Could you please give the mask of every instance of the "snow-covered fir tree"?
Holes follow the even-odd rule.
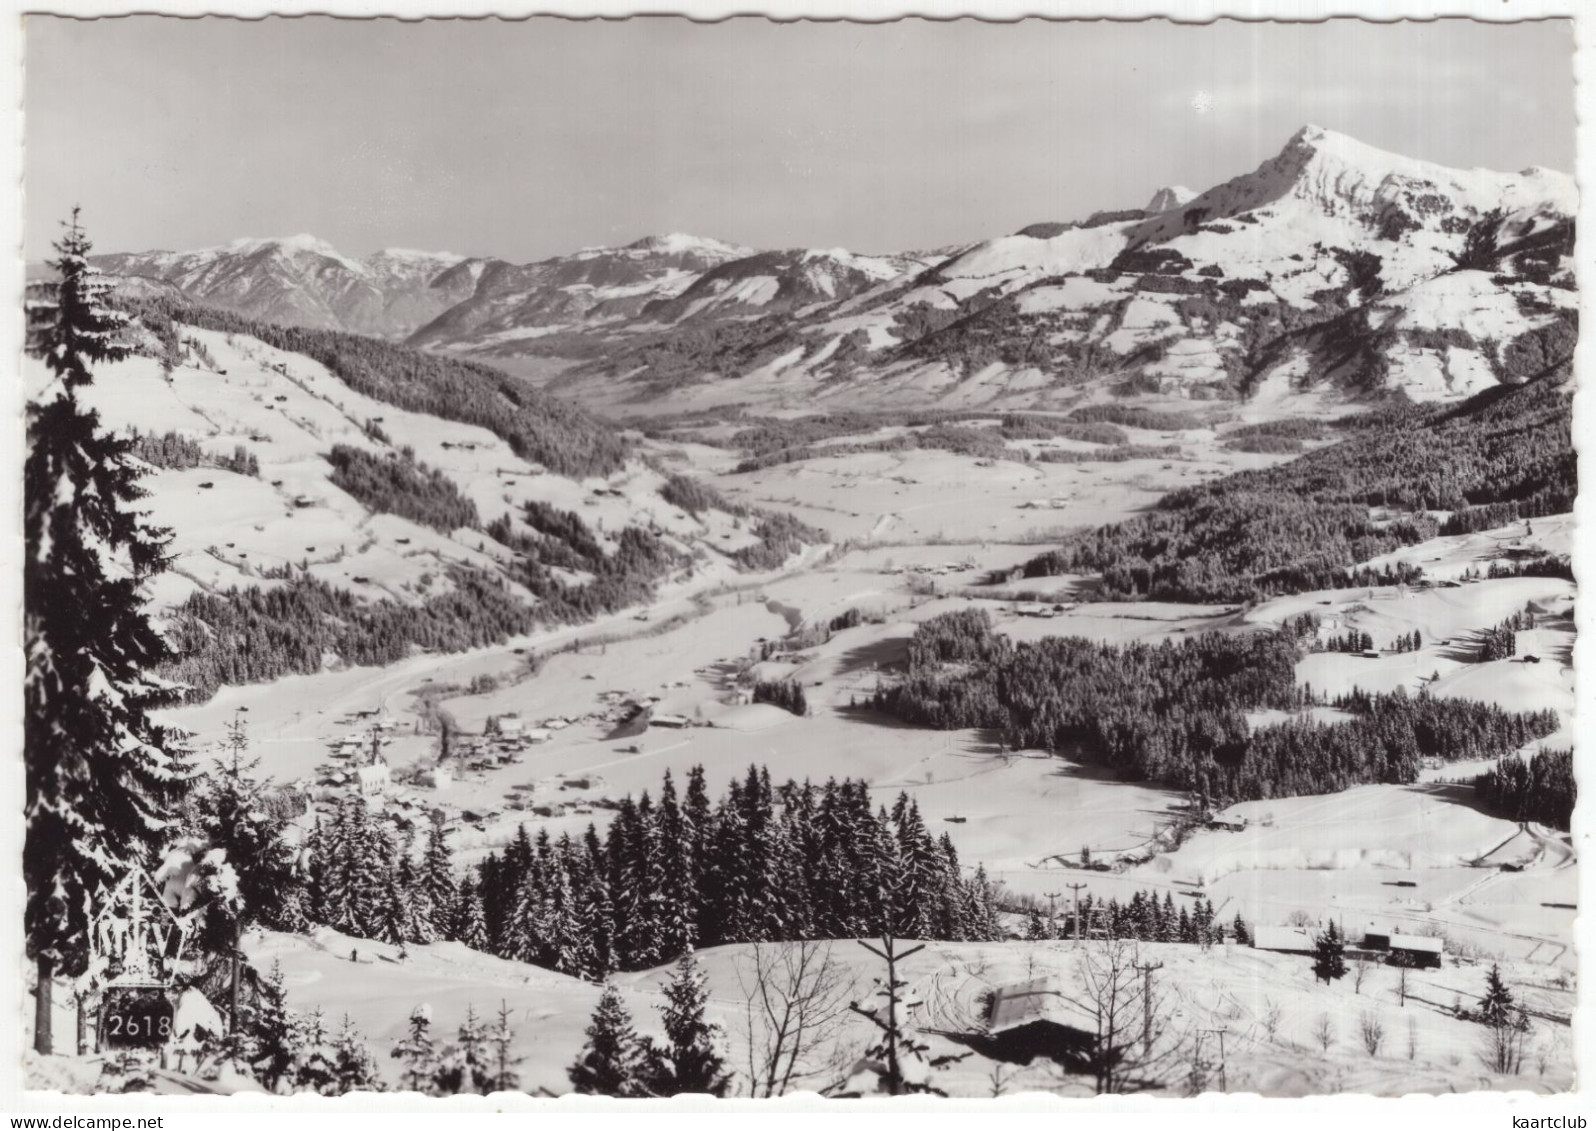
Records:
[[[606,983],[586,1032],[586,1041],[577,1059],[568,1070],[570,1082],[577,1093],[624,1097],[639,1097],[647,1094],[645,1075],[645,1048],[635,1031],[632,1020],[618,989],[611,983]]]
[[[334,1043],[334,1075],[337,1095],[358,1091],[382,1091],[382,1082],[375,1059],[363,1037],[346,1013]]]
[[[429,1092],[432,1088],[438,1072],[438,1055],[431,1032],[432,1014],[430,1006],[423,1004],[414,1008],[409,1016],[406,1034],[391,1052],[391,1056],[402,1063],[401,1088],[406,1091]]]
[[[487,1034],[489,1053],[493,1071],[489,1092],[516,1091],[519,1086],[519,1074],[516,1067],[522,1060],[513,1053],[515,1031],[511,1024],[511,1012],[506,1002],[502,1000],[494,1024]]]
[[[293,1020],[296,1056],[293,1068],[294,1090],[314,1092],[318,1094],[338,1094],[337,1051],[332,1035],[328,1029],[323,1011],[319,1007],[309,1013],[296,1016]]]
[[[189,806],[210,867],[225,864],[231,884],[212,893],[204,911],[205,934],[202,938],[211,952],[236,951],[243,928],[255,923],[292,930],[298,901],[285,898],[297,888],[292,852],[285,839],[284,822],[272,814],[264,799],[268,783],[254,776],[260,760],[248,758],[248,736],[242,717],[229,722],[225,750],[210,773],[198,782]]]
[[[445,824],[441,821],[433,821],[429,826],[427,843],[422,866],[422,882],[434,937],[454,938],[453,912],[456,905],[456,887]]]
[[[78,976],[87,964],[87,930],[97,898],[135,865],[153,867],[182,784],[168,748],[174,738],[148,718],[150,711],[176,702],[177,690],[152,674],[173,652],[145,614],[144,584],[165,566],[166,532],[149,527],[135,505],[147,493],[138,485],[144,471],[131,454],[132,440],[104,431],[95,412],[79,402],[76,392],[93,381],[92,367],[122,358],[124,316],[106,305],[107,284],[88,260],[91,247],[75,208],[52,265],[60,275],[51,317],[36,342],[56,381],[52,391],[28,405],[24,495],[24,866],[26,947],[37,968],[35,1048],[52,1052],[51,989],[56,975]]]
[[[293,1018],[288,1009],[281,968],[274,963],[269,975],[260,987],[252,1023],[253,1047],[252,1071],[268,1091],[276,1092],[283,1082],[292,1080],[293,1069],[299,1058],[298,1036]]]
[[[689,952],[680,959],[671,980],[664,989],[664,1002],[660,1007],[665,1037],[663,1042],[651,1042],[648,1058],[648,1089],[653,1095],[706,1094],[723,1097],[730,1083],[730,1073],[726,1071],[720,1047],[720,1028],[704,1017],[708,998],[704,977],[693,954]]]
[[[1328,922],[1324,930],[1315,940],[1315,955],[1313,970],[1316,978],[1328,984],[1346,975],[1347,967],[1344,954],[1345,943],[1334,921]]]
[[[482,904],[476,885],[472,878],[468,876],[461,881],[458,891],[449,936],[472,949],[486,950],[489,942],[483,915]]]
[[[434,1079],[436,1089],[443,1094],[484,1093],[492,1090],[494,1081],[493,1062],[489,1036],[473,1006],[468,1004],[466,1014],[457,1031],[455,1041],[440,1054]]]

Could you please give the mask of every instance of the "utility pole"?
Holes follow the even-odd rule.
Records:
[[[1049,901],[1049,907],[1048,928],[1050,933],[1056,938],[1056,899],[1060,897],[1062,893],[1056,892],[1042,893]]]
[[[1219,1067],[1220,1087],[1221,1093],[1227,1090],[1224,1039],[1228,1029],[1223,1027],[1198,1029],[1199,1037],[1203,1034],[1217,1034],[1219,1047]]]
[[[1081,919],[1079,905],[1079,892],[1088,886],[1083,883],[1072,883],[1065,886],[1071,889],[1073,898],[1073,913],[1075,942],[1080,943],[1082,935]]]
[[[1140,971],[1143,977],[1143,1004],[1144,1019],[1143,1050],[1144,1056],[1150,1056],[1152,1040],[1152,972],[1163,968],[1164,963],[1160,961],[1156,963],[1134,964],[1134,968]]]

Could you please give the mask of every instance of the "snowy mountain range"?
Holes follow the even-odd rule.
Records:
[[[863,256],[843,249],[758,251],[690,235],[654,237],[618,248],[595,248],[529,265],[432,253],[388,251],[358,261],[311,237],[244,241],[200,252],[106,256],[100,264],[111,273],[170,285],[195,300],[278,322],[355,330],[502,362],[531,356],[559,362],[561,391],[589,400],[709,399],[731,378],[739,401],[921,404],[954,407],[1054,407],[1102,396],[1141,393],[1205,399],[1326,389],[1357,397],[1401,390],[1414,399],[1450,399],[1522,377],[1572,340],[1575,295],[1570,256],[1577,192],[1570,176],[1536,167],[1516,173],[1453,169],[1382,151],[1332,131],[1308,125],[1256,169],[1200,193],[1178,186],[1160,189],[1145,206],[1029,226],[1011,235],[935,252]]]
[[[304,234],[285,238],[236,240],[223,246],[187,252],[153,252],[100,256],[96,261],[106,273],[168,285],[196,301],[281,324],[344,330],[381,336],[403,336],[473,294],[482,264],[454,254],[387,249],[361,260],[352,259],[318,238]]]

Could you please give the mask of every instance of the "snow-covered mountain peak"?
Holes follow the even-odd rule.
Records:
[[[437,252],[403,248],[385,248],[367,257],[367,264],[382,262],[424,264],[434,263],[449,266],[462,262],[468,257],[450,252]]]
[[[310,233],[301,233],[293,236],[275,237],[245,237],[233,240],[219,249],[234,253],[247,253],[268,248],[280,250],[287,253],[306,252],[341,258],[341,253],[328,242]]]
[[[1392,153],[1329,129],[1310,124],[1297,131],[1278,153],[1253,170],[1199,194],[1181,206],[1149,217],[1132,235],[1134,244],[1161,243],[1192,233],[1202,225],[1236,218],[1267,221],[1273,213],[1281,223],[1298,225],[1308,220],[1361,227],[1387,239],[1399,239],[1402,233],[1422,229],[1454,235],[1487,211],[1538,208],[1571,214],[1578,200],[1570,177],[1544,170],[1519,175],[1483,169],[1457,169]]]
[[[680,232],[674,232],[661,235],[648,236],[627,245],[625,250],[636,250],[656,254],[682,255],[691,254],[724,260],[742,258],[753,254],[752,249],[727,243],[710,237],[702,237]]]
[[[1183,186],[1175,185],[1162,187],[1154,193],[1145,210],[1149,213],[1158,213],[1183,206],[1197,196],[1195,191]]]

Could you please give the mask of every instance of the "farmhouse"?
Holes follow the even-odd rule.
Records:
[[[672,728],[684,728],[690,726],[691,722],[686,716],[678,714],[654,714],[650,720],[651,725]]]
[[[988,1055],[1011,1062],[1028,1063],[1039,1056],[1063,1063],[1090,1053],[1097,1022],[1084,1007],[1067,996],[1061,983],[1055,978],[1039,978],[997,986],[992,992],[987,1029],[991,1043]]]
[[[1394,933],[1366,932],[1363,942],[1365,948],[1388,953],[1392,961],[1400,961],[1404,964],[1419,968],[1438,968],[1442,965],[1444,954],[1444,942],[1440,938],[1406,935]]]

